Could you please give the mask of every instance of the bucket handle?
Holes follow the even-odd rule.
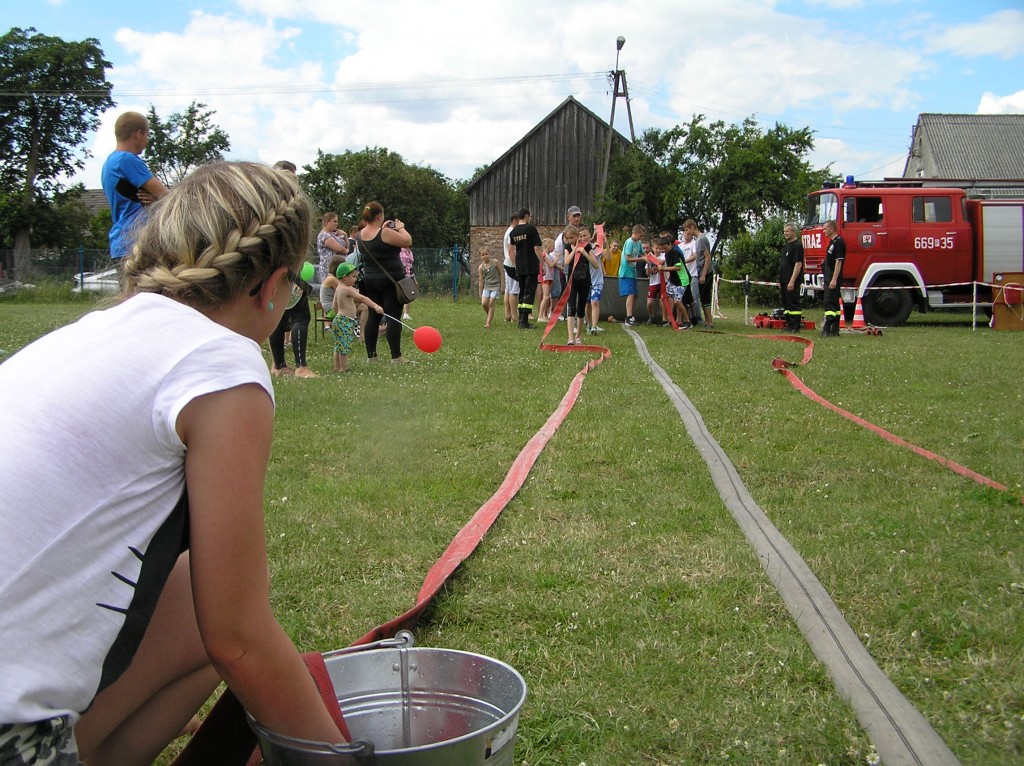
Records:
[[[344,755],[351,755],[359,759],[363,759],[371,757],[374,753],[374,745],[372,741],[362,738],[357,738],[348,743],[342,744],[325,743],[327,747],[333,754]]]
[[[353,653],[361,651],[382,648],[411,648],[414,644],[414,636],[409,630],[400,630],[393,638],[383,639],[365,644],[347,647],[329,652],[323,654],[324,658]]]

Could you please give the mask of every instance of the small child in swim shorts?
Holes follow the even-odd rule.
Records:
[[[362,303],[379,314],[383,315],[383,308],[359,292],[355,287],[357,269],[353,264],[346,262],[338,266],[335,273],[340,282],[335,291],[332,307],[335,315],[332,324],[332,334],[334,338],[334,372],[347,372],[352,343],[359,337],[359,324],[356,304]]]

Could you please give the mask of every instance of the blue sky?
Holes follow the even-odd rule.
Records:
[[[100,164],[113,145],[113,122],[121,111],[154,108],[163,119],[198,100],[217,112],[213,120],[230,135],[232,159],[314,161],[318,149],[332,154],[380,145],[458,180],[501,155],[570,94],[608,120],[612,93],[605,74],[615,67],[615,37],[627,38],[618,63],[626,72],[635,131],[686,124],[695,112],[736,124],[752,114],[763,126],[811,127],[817,140],[812,163],[865,179],[900,175],[918,113],[1024,113],[1024,3],[1019,0],[667,0],[521,0],[512,6],[475,0],[382,0],[375,5],[317,0],[191,0],[128,4],[97,0],[0,0],[5,23],[72,40],[96,37],[112,67],[108,72],[116,105],[88,146],[94,156],[74,179],[98,188]],[[628,136],[625,103],[618,101],[614,126]]]

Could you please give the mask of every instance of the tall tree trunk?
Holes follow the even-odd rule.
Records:
[[[8,275],[23,283],[28,282],[32,276],[31,245],[31,231],[28,227],[18,231],[15,236],[14,243],[14,261],[15,273],[12,275]]]
[[[32,279],[31,245],[31,226],[26,223],[16,232],[14,245],[15,277],[18,281],[25,283]],[[38,170],[39,148],[38,136],[34,136],[31,141],[26,168],[26,174],[25,185],[22,191],[21,205],[22,221],[30,221],[30,214],[35,196],[35,182]]]

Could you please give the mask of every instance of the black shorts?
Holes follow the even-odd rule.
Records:
[[[705,281],[701,284],[699,284],[699,291],[700,303],[702,307],[709,308],[712,302],[713,274],[709,271],[705,278]],[[697,281],[699,282],[699,277]]]

